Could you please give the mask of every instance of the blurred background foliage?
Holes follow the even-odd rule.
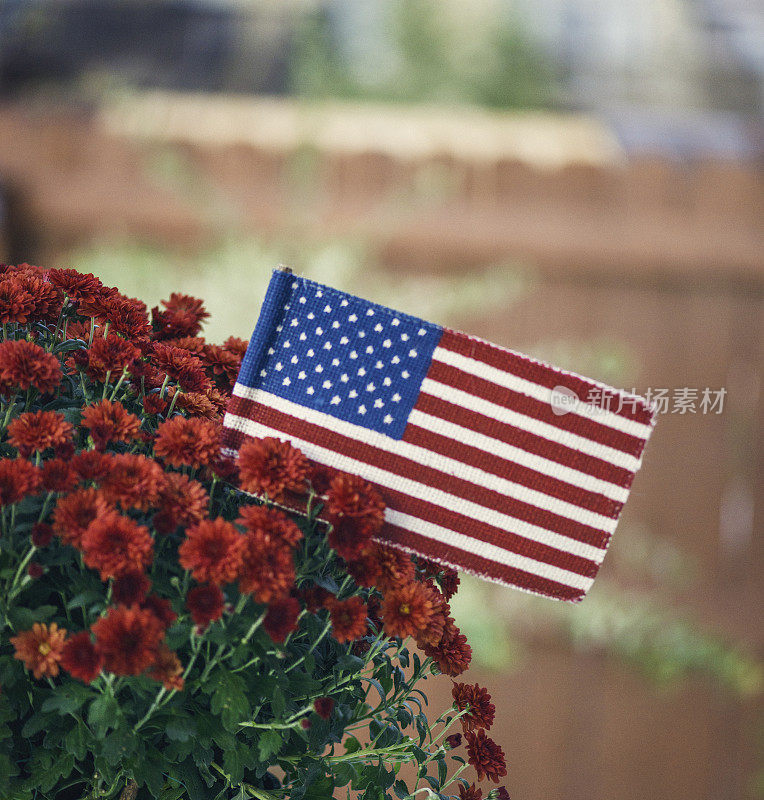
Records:
[[[560,99],[553,61],[530,39],[520,17],[510,9],[499,15],[489,13],[479,4],[472,8],[462,6],[456,13],[449,13],[440,0],[393,0],[378,8],[380,43],[377,53],[364,53],[353,59],[342,47],[330,12],[319,6],[299,20],[291,58],[290,89],[297,95],[313,99],[333,97],[403,103],[418,102],[475,105],[497,108],[529,108],[548,107]]]

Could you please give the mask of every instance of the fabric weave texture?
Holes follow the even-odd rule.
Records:
[[[290,442],[315,463],[362,476],[378,489],[387,505],[381,541],[496,582],[557,599],[577,601],[584,597],[599,570],[655,422],[654,410],[645,400],[484,341],[416,318],[281,270],[275,269],[224,420],[224,452],[233,456],[246,438],[271,436]]]

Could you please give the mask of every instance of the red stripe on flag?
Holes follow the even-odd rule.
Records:
[[[585,402],[590,392],[608,391],[610,387],[605,387],[521,355],[453,330],[445,329],[439,343],[440,347],[505,371],[544,387],[551,389],[561,385],[574,391],[581,400]],[[611,412],[645,425],[651,425],[653,414],[641,398],[619,408],[613,396]]]
[[[447,364],[433,360],[427,374],[427,378],[483,399],[502,407],[519,413],[558,428],[637,457],[641,454],[645,440],[614,429],[574,413],[555,415],[552,409],[551,402],[547,403],[486,380]]]
[[[420,393],[414,408],[424,413],[450,421],[468,429],[592,476],[623,488],[629,488],[634,476],[629,470],[522,429],[503,423],[479,413],[434,396]]]

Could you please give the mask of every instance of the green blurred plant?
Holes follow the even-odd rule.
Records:
[[[299,19],[291,65],[291,88],[295,93],[308,97],[337,97],[398,102],[453,102],[499,108],[535,108],[552,106],[558,94],[557,81],[549,58],[530,40],[520,20],[507,13],[488,15],[466,4],[445,3],[440,0],[395,0],[382,6],[384,57],[365,54],[353,57],[343,54],[325,8],[321,6]],[[464,36],[465,27],[469,27],[470,35]]]

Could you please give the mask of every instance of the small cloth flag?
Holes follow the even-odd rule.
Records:
[[[273,437],[290,442],[315,463],[363,477],[378,489],[387,506],[381,541],[483,578],[556,599],[582,600],[598,572],[655,421],[653,409],[646,401],[487,342],[393,310],[278,269],[273,275],[224,420],[224,452],[233,456],[246,437]]]

